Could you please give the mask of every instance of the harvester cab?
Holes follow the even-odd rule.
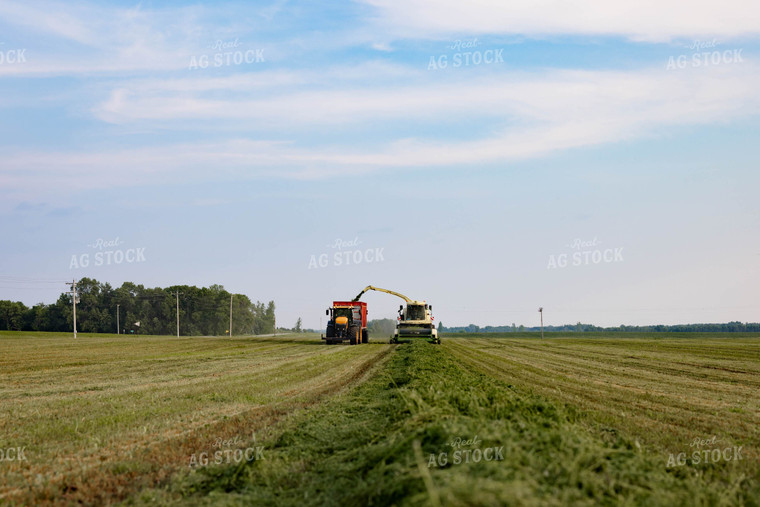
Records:
[[[328,344],[340,343],[347,340],[352,345],[363,343],[368,343],[367,316],[367,304],[363,302],[358,302],[334,301],[332,307],[327,309],[326,313],[329,317],[325,335],[321,337]]]

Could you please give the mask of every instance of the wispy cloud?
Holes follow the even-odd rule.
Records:
[[[214,8],[199,6],[186,6],[161,9],[125,8],[89,3],[44,2],[33,5],[12,0],[4,0],[0,5],[0,29],[17,34],[18,43],[29,50],[25,65],[0,66],[0,76],[20,76],[43,77],[67,75],[88,76],[139,71],[157,71],[170,72],[187,68],[190,56],[197,53],[213,40],[230,33],[247,33],[254,28],[231,20],[221,25],[210,22],[234,7],[221,5]]]
[[[475,2],[464,2],[457,0],[412,0],[401,2],[390,0],[362,0],[378,10],[380,26],[397,37],[414,38],[439,37],[451,34],[521,34],[529,36],[558,35],[604,35],[623,36],[634,40],[663,41],[684,37],[715,36],[726,38],[757,35],[760,30],[760,6],[752,0],[730,0],[723,2],[683,2],[676,0],[644,0],[632,3],[611,2],[603,0],[526,0],[505,2],[500,0],[479,0]]]
[[[666,72],[664,61],[662,67],[623,72],[617,71],[551,70],[534,73],[517,73],[484,77],[473,83],[468,75],[456,81],[442,83],[420,78],[416,83],[397,82],[393,85],[374,86],[371,76],[363,82],[319,89],[331,77],[341,73],[342,69],[327,69],[320,74],[323,82],[315,83],[294,74],[253,74],[214,79],[182,79],[125,84],[112,91],[108,99],[94,109],[100,119],[116,123],[140,122],[197,120],[198,128],[204,128],[205,121],[219,119],[244,119],[253,126],[262,124],[284,128],[348,124],[375,123],[382,120],[451,121],[461,117],[499,119],[512,122],[518,120],[521,125],[571,123],[581,126],[591,118],[607,118],[610,124],[670,124],[717,121],[741,114],[757,114],[758,97],[754,91],[760,79],[758,67],[751,64],[704,68]],[[279,83],[298,83],[302,85],[284,93],[278,93]],[[409,78],[418,77],[410,69]]]
[[[120,122],[144,124],[155,122],[196,122],[199,129],[212,120],[232,118],[246,122],[253,131],[257,125],[267,125],[265,141],[241,137],[223,142],[176,144],[98,152],[68,153],[6,153],[0,175],[4,190],[25,201],[42,188],[80,190],[147,184],[165,184],[181,174],[184,180],[271,178],[322,178],[397,168],[429,168],[502,162],[541,156],[564,149],[595,146],[656,135],[665,128],[726,122],[760,113],[760,73],[754,64],[668,72],[661,68],[627,72],[558,70],[515,75],[505,79],[493,79],[469,86],[467,98],[452,100],[462,88],[460,82],[433,87],[425,84],[355,90],[297,91],[260,100],[247,95],[233,99],[205,97],[218,89],[241,88],[240,78],[160,81],[144,82],[129,92],[118,90],[98,110],[98,115]],[[413,137],[390,137],[360,146],[337,141],[332,145],[306,146],[293,133],[293,125],[306,130],[328,128],[335,123],[365,126],[383,120],[420,123],[421,135]],[[458,141],[426,136],[424,126],[466,117],[494,125],[477,138]],[[186,97],[175,97],[177,88],[188,90]]]
[[[97,42],[97,34],[85,20],[88,16],[82,5],[78,5],[74,2],[65,5],[51,2],[36,2],[33,6],[28,2],[19,2],[9,0],[0,2],[0,15],[4,24],[21,26],[30,37],[51,36],[68,40],[87,45]]]
[[[94,119],[131,132],[159,130],[208,133],[208,142],[171,141],[147,146],[125,140],[109,150],[95,149],[50,152],[42,148],[30,153],[7,148],[0,173],[4,194],[24,200],[45,188],[83,190],[168,182],[178,174],[200,180],[222,172],[228,177],[316,178],[402,167],[422,168],[494,163],[540,156],[569,148],[588,147],[651,136],[664,127],[725,122],[758,113],[760,73],[753,63],[665,72],[665,63],[624,71],[550,68],[532,71],[481,69],[441,77],[392,58],[363,58],[358,64],[338,63],[316,68],[295,65],[233,70],[224,74],[187,71],[187,55],[211,40],[210,34],[229,34],[232,28],[251,30],[235,24],[225,26],[206,21],[207,7],[182,7],[163,10],[48,4],[44,15],[12,0],[1,5],[6,23],[77,43],[76,52],[53,53],[22,66],[0,66],[0,73],[114,75],[86,84],[87,95],[75,99]],[[449,33],[613,33],[634,38],[666,39],[699,32],[737,36],[757,29],[750,3],[734,2],[719,8],[692,5],[687,13],[673,2],[647,2],[629,10],[599,2],[501,4],[492,0],[465,5],[446,0],[445,7],[422,0],[398,4],[381,0],[368,0],[373,12],[364,20],[375,29],[366,33],[339,31],[328,48],[359,43],[369,48],[375,34],[424,38]],[[310,137],[326,130],[356,131],[386,125],[384,133],[358,143],[350,136],[314,144]],[[437,128],[464,121],[479,126],[476,132],[458,139],[440,138]],[[281,1],[254,15],[264,24],[281,15]],[[381,36],[373,45],[385,55],[390,47]],[[725,11],[742,20],[729,31]],[[653,23],[643,23],[642,16],[652,17]],[[393,32],[393,25],[408,33]]]

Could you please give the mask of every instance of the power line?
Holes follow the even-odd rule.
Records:
[[[15,275],[0,275],[0,281],[24,282],[35,283],[61,283],[60,279],[39,278],[27,277]]]
[[[41,291],[39,290],[53,289],[52,284],[49,286],[32,286],[28,287],[14,286],[10,286],[0,285],[0,289],[23,290],[32,290]],[[67,283],[65,282],[59,281],[54,284],[58,285],[62,283]]]
[[[67,283],[63,280],[60,280],[25,277],[10,275],[0,275],[0,288],[18,290],[37,290],[51,288],[54,286],[58,286],[62,283]]]

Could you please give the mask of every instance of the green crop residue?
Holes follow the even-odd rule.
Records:
[[[204,467],[176,478],[163,488],[146,491],[129,503],[163,502],[184,504],[285,505],[710,505],[756,504],[760,492],[754,479],[729,473],[708,473],[692,467],[667,468],[661,454],[647,450],[609,426],[599,425],[599,431],[591,431],[575,408],[490,377],[468,363],[460,363],[447,347],[414,342],[397,347],[390,357],[364,384],[288,419],[262,443],[265,449],[263,459],[234,465]]]

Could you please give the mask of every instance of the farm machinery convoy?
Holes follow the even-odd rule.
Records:
[[[326,332],[322,337],[327,344],[339,343],[348,340],[351,345],[363,343],[368,343],[367,314],[367,303],[359,301],[363,294],[370,290],[382,292],[396,296],[404,300],[407,306],[400,305],[397,321],[391,343],[398,343],[400,339],[420,337],[425,338],[431,343],[440,344],[440,338],[433,322],[432,306],[423,301],[413,300],[402,294],[370,285],[364,288],[352,301],[334,301],[332,307],[326,310],[326,314],[330,317],[327,325]]]

